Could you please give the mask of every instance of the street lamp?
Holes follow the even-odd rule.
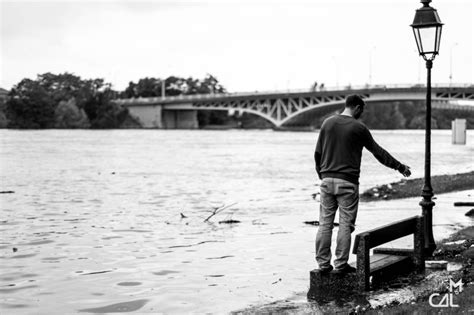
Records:
[[[421,0],[423,7],[417,10],[415,16],[413,23],[411,24],[419,53],[426,62],[427,74],[426,114],[425,139],[425,164],[424,185],[422,191],[422,200],[420,204],[424,218],[425,234],[425,242],[424,251],[426,256],[431,256],[436,247],[433,236],[432,225],[432,209],[435,204],[432,200],[433,194],[430,171],[431,157],[430,155],[431,149],[431,75],[432,61],[439,52],[442,24],[436,10],[428,5],[432,0]]]

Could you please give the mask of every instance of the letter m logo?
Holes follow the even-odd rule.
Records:
[[[463,290],[463,283],[461,278],[459,281],[455,282],[451,279],[449,281],[449,292],[451,293],[455,292],[455,289],[457,289],[456,293],[457,292],[462,292]]]

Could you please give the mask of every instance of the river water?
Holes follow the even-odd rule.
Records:
[[[311,196],[317,192],[319,182],[314,171],[313,152],[318,132],[167,130],[55,130],[33,131],[0,130],[1,141],[0,230],[0,309],[12,314],[60,314],[81,312],[98,313],[129,311],[149,313],[222,313],[261,303],[267,303],[308,289],[310,269],[315,268],[313,243],[317,228],[302,222],[318,219],[319,203]],[[447,174],[474,170],[474,132],[468,131],[468,145],[451,145],[451,131],[433,131],[432,175]],[[373,131],[374,138],[398,159],[412,167],[413,177],[422,177],[424,164],[424,131]],[[356,233],[386,223],[420,213],[417,197],[406,201],[361,203]],[[381,165],[365,150],[361,174],[361,191],[374,185],[398,181],[402,175]],[[473,224],[459,212],[455,214],[439,211],[435,216],[435,228]],[[229,207],[205,222],[211,210],[219,207]],[[241,221],[231,225],[218,222],[230,219]]]

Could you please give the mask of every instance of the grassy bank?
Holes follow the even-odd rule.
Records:
[[[403,180],[390,184],[377,186],[369,189],[362,193],[360,196],[361,201],[372,201],[398,199],[420,196],[424,182],[423,178],[414,178],[416,179]],[[433,189],[436,194],[446,193],[456,191],[474,189],[474,171],[470,172],[451,175],[432,176],[431,181]]]

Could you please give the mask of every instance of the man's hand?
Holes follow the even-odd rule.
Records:
[[[402,163],[398,169],[399,172],[405,177],[409,177],[411,174],[410,167],[406,165],[403,164]]]

